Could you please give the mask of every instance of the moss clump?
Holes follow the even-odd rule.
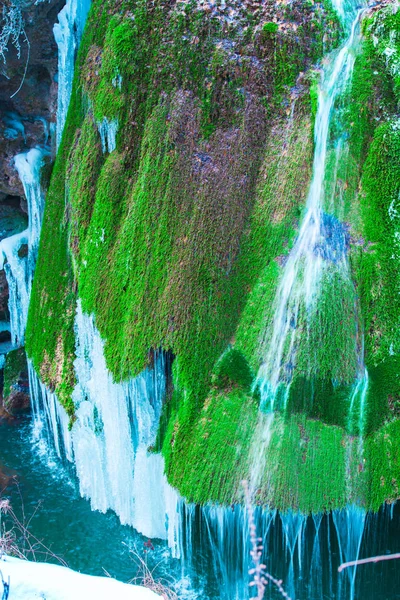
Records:
[[[365,443],[365,451],[367,472],[369,481],[369,507],[376,512],[385,502],[393,503],[400,498],[400,446],[398,441],[400,438],[400,418],[394,421],[385,425],[372,435],[368,437]]]
[[[87,231],[90,225],[96,192],[96,187],[103,160],[100,137],[91,115],[87,115],[80,130],[76,134],[73,149],[69,156],[66,174],[66,218],[69,224],[69,240],[70,250],[75,262],[75,269],[79,271]]]
[[[246,391],[250,391],[254,376],[246,359],[242,353],[235,348],[230,348],[223,353],[223,354],[216,364],[213,372],[212,379],[213,384],[219,389],[222,390],[234,387],[239,387]]]
[[[278,24],[273,22],[268,22],[263,25],[262,30],[265,33],[275,34],[278,30]]]
[[[320,421],[309,420],[303,415],[292,415],[287,421],[275,416],[271,438],[265,453],[265,472],[259,494],[259,500],[284,511],[290,508],[304,512],[317,512],[345,506],[348,501],[348,492],[346,488],[346,439],[343,429],[326,425]]]
[[[6,360],[4,370],[4,381],[3,394],[4,398],[7,398],[13,389],[13,388],[18,382],[22,374],[26,380],[28,376],[27,360],[24,348],[20,348],[9,352],[6,356]]]
[[[176,486],[188,501],[203,503],[214,501],[230,504],[242,497],[241,480],[248,477],[248,464],[246,459],[257,419],[257,407],[253,400],[242,389],[236,388],[228,392],[211,391],[190,431],[185,431],[187,425],[183,419],[173,424],[167,435],[167,441],[173,445],[173,463],[170,459],[171,455],[167,455],[166,467],[169,480],[172,485]]]

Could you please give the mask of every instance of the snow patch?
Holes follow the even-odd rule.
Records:
[[[147,588],[122,583],[114,579],[104,577],[92,576],[78,573],[68,568],[51,564],[30,562],[15,558],[3,556],[0,560],[0,568],[3,579],[3,584],[0,580],[0,592],[4,592],[4,583],[10,583],[8,600],[33,600],[37,599],[56,600],[87,600],[92,598],[98,600],[108,600],[112,599],[125,600],[155,600],[161,597]]]

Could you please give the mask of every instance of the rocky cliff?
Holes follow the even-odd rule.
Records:
[[[372,509],[398,497],[399,456],[395,442],[399,428],[399,319],[397,258],[399,177],[398,76],[397,71],[399,15],[391,5],[362,16],[362,36],[350,82],[335,99],[335,117],[330,124],[324,179],[325,201],[321,229],[326,243],[313,246],[313,253],[329,265],[318,284],[318,302],[310,312],[303,305],[288,327],[297,334],[292,361],[285,362],[285,398],[277,403],[273,425],[263,402],[259,375],[271,337],[277,291],[301,225],[312,172],[320,61],[344,39],[340,19],[329,3],[299,2],[236,3],[123,1],[119,3],[94,1],[80,51],[68,119],[50,183],[27,333],[27,350],[41,379],[56,392],[73,419],[75,408],[71,395],[74,384],[74,319],[78,297],[85,312],[93,314],[104,342],[107,365],[117,382],[137,374],[148,364],[149,350],[163,348],[174,355],[172,388],[164,408],[156,449],[165,456],[169,481],[190,501],[232,503],[240,498],[240,482],[257,465],[259,480],[255,500],[272,506],[318,512],[356,501]]]

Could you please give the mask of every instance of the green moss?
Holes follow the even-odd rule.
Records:
[[[17,384],[22,374],[27,378],[28,372],[26,355],[24,348],[20,348],[7,353],[4,370],[4,377],[3,396],[6,400],[16,384]]]
[[[309,511],[318,512],[344,506],[348,500],[348,491],[346,487],[346,440],[342,428],[325,425],[318,421],[309,420],[303,415],[293,415],[285,423],[280,417],[275,417],[271,439],[265,454],[265,472],[259,494],[260,500],[279,509],[286,510],[290,508],[308,513]]]
[[[371,509],[377,511],[384,502],[393,502],[400,498],[399,486],[400,480],[400,446],[398,442],[400,435],[400,418],[380,428],[374,435],[368,437],[365,443],[365,452],[367,460],[367,470],[369,481],[369,504]]]
[[[66,214],[69,224],[69,239],[70,249],[76,263],[76,268],[79,269],[82,250],[85,244],[86,236],[91,220],[96,193],[96,187],[103,160],[100,137],[91,116],[87,115],[81,129],[77,131],[73,148],[68,160],[66,180],[66,199],[67,203]]]
[[[277,284],[298,229],[310,180],[313,144],[312,124],[316,113],[316,80],[306,76],[304,93],[294,102],[290,90],[304,71],[340,39],[340,30],[331,6],[304,5],[304,17],[298,25],[294,6],[285,7],[286,33],[270,23],[264,32],[255,14],[246,15],[248,30],[245,36],[190,3],[181,10],[163,3],[94,1],[88,28],[81,48],[67,124],[50,183],[27,332],[27,350],[44,381],[56,391],[71,415],[74,348],[73,324],[77,295],[86,312],[93,312],[105,345],[106,362],[117,382],[136,374],[147,364],[150,348],[171,349],[174,355],[174,387],[165,406],[156,447],[165,456],[169,480],[191,501],[237,501],[239,481],[248,475],[260,444],[264,463],[258,500],[283,509],[318,510],[341,506],[364,495],[364,470],[359,468],[355,441],[345,435],[349,395],[354,388],[361,337],[358,332],[366,325],[366,359],[370,371],[369,432],[393,416],[398,396],[396,379],[392,378],[397,350],[397,278],[393,267],[394,223],[386,214],[398,194],[398,135],[392,123],[376,128],[380,91],[384,91],[385,107],[394,107],[390,73],[373,80],[372,75],[381,59],[368,41],[357,61],[348,109],[344,100],[338,103],[336,132],[348,125],[351,132],[340,155],[330,146],[326,188],[334,199],[332,212],[352,229],[351,272],[345,276],[334,268],[325,274],[317,309],[301,321],[308,334],[299,353],[299,373],[292,385],[288,415],[275,417],[269,447],[262,447],[262,428],[268,426],[268,415],[259,414],[251,392],[252,379],[265,355]],[[103,157],[96,125],[105,118],[119,120],[117,150]],[[354,490],[345,486],[347,468],[351,469]],[[381,383],[390,375],[391,385]],[[340,171],[335,181],[336,162]]]
[[[278,28],[278,24],[273,22],[265,22],[262,28],[263,32],[272,34],[277,32]]]
[[[250,391],[254,376],[243,354],[238,350],[234,348],[228,348],[217,362],[213,372],[212,379],[213,384],[219,389],[224,390],[232,387],[238,387],[243,389],[246,391]]]
[[[228,393],[211,392],[205,403],[193,428],[190,437],[182,434],[180,425],[176,424],[167,439],[173,447],[173,463],[169,460],[170,454],[166,456],[167,473],[171,484],[176,486],[189,501],[200,502],[216,501],[228,504],[238,499],[241,487],[240,481],[248,476],[248,471],[245,457],[250,444],[257,418],[257,407],[253,400],[243,390],[234,389]],[[219,427],[214,427],[218,421]]]

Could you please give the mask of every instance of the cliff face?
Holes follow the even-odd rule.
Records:
[[[29,389],[26,359],[23,348],[9,352],[16,340],[11,341],[13,325],[10,321],[9,287],[4,266],[13,258],[7,239],[28,229],[28,206],[23,187],[15,166],[15,156],[37,147],[50,146],[51,134],[56,115],[57,79],[57,49],[52,30],[63,2],[58,0],[36,3],[32,0],[14,6],[21,6],[21,33],[17,38],[11,34],[0,66],[0,241],[6,240],[0,252],[1,267],[0,274],[0,357],[5,374],[5,386],[2,390],[1,403],[7,414],[16,415],[29,407]],[[18,258],[27,260],[28,247],[25,237],[16,249]],[[2,4],[2,17],[0,28],[2,32],[7,24],[6,14],[10,6],[7,2]],[[14,278],[11,283],[12,293],[16,296],[18,287]],[[19,264],[20,279],[24,281],[24,266]],[[4,259],[3,250],[8,247],[10,254]],[[18,266],[14,263],[11,268],[18,270]]]
[[[343,38],[338,18],[327,3],[163,3],[94,1],[78,59],[70,110],[50,184],[27,332],[27,349],[37,371],[73,415],[74,316],[78,297],[86,313],[93,313],[104,341],[107,364],[117,382],[134,375],[146,366],[150,349],[162,348],[174,353],[173,388],[164,407],[157,448],[165,456],[169,480],[189,501],[237,501],[239,483],[257,463],[260,477],[257,500],[276,507],[318,511],[358,500],[370,508],[397,497],[398,456],[389,447],[398,430],[398,278],[396,266],[398,174],[396,37],[400,19],[390,6],[364,19],[364,38],[355,64],[352,82],[338,97],[328,150],[324,188],[332,203],[324,208],[323,226],[326,238],[336,240],[329,247],[346,254],[346,277],[339,268],[336,254],[324,258],[332,265],[319,283],[318,307],[310,316],[302,312],[293,327],[302,333],[284,407],[278,405],[274,420],[259,408],[261,391],[256,378],[270,340],[275,295],[299,229],[311,176],[318,73],[312,67]],[[365,364],[369,376],[358,376]]]
[[[57,19],[57,14],[64,4],[63,0],[51,0],[51,2],[42,2],[36,5],[32,2],[24,3],[23,16],[28,44],[22,35],[20,38],[21,50],[19,57],[17,50],[10,42],[6,57],[6,62],[1,64],[0,71],[0,135],[2,139],[1,149],[0,202],[4,202],[8,196],[23,197],[22,186],[15,169],[13,161],[15,155],[38,145],[42,145],[49,140],[49,126],[55,122],[57,94],[56,74],[57,70],[57,49],[52,30],[53,26]],[[19,88],[23,80],[23,84],[19,92],[15,94]]]

